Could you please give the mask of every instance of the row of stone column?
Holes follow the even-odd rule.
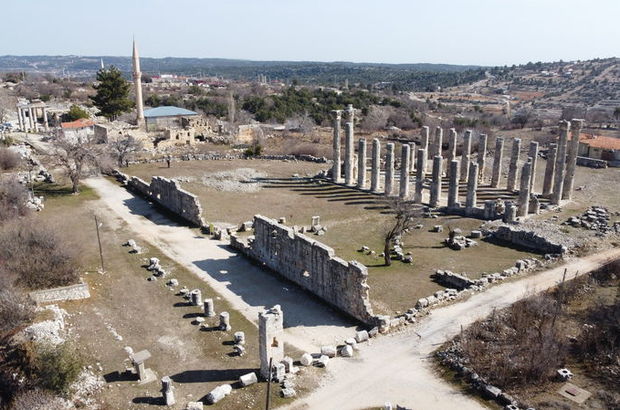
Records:
[[[44,127],[45,131],[49,130],[47,111],[46,107],[35,107],[27,105],[25,106],[21,106],[17,105],[18,122],[20,131],[25,132],[30,131],[39,132],[39,126],[37,118],[40,110],[43,118]]]
[[[403,200],[410,197],[409,176],[411,171],[416,170],[415,187],[413,201],[420,204],[427,170],[427,157],[430,149],[432,159],[430,195],[429,205],[435,207],[440,204],[443,170],[443,158],[442,154],[443,130],[437,126],[434,140],[429,148],[430,128],[426,126],[422,128],[420,147],[413,143],[402,145],[401,152],[400,184],[398,194]],[[475,162],[471,157],[472,132],[468,130],[464,134],[462,155],[459,163],[456,152],[458,134],[455,129],[450,129],[448,140],[447,163],[446,175],[449,179],[448,196],[448,208],[456,207],[458,203],[458,192],[459,182],[467,184],[466,209],[475,208],[478,183],[483,181],[486,167],[487,138],[486,134],[480,134],[478,142],[478,155]],[[551,197],[551,203],[556,204],[562,199],[570,199],[573,186],[579,137],[583,120],[573,120],[573,127],[566,121],[560,122],[560,138],[558,144],[552,144],[549,150],[542,195]],[[512,145],[506,184],[506,190],[513,192],[519,191],[519,204],[529,198],[534,189],[539,145],[536,141],[530,142],[526,163],[524,164],[519,179],[519,161],[521,149],[521,138],[515,138]],[[363,189],[368,189],[366,177],[367,171],[367,154],[366,139],[358,140],[357,181],[354,175],[353,107],[349,105],[345,111],[345,184]],[[386,147],[384,193],[389,196],[394,195],[395,175],[394,165],[395,161],[394,144],[389,142]],[[341,182],[340,131],[341,111],[335,111],[334,120],[334,162],[332,173],[335,182]],[[380,193],[380,164],[381,142],[375,138],[372,145],[370,191]],[[501,186],[504,143],[504,138],[497,136],[490,185],[494,188]],[[571,144],[567,147],[568,130],[570,126],[572,131]],[[521,205],[517,213],[521,214],[527,205]]]

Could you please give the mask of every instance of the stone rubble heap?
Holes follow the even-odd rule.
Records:
[[[592,206],[580,216],[571,217],[566,221],[561,224],[576,227],[582,227],[589,230],[596,231],[597,233],[602,235],[610,233],[620,233],[620,221],[610,223],[610,213],[607,208],[599,206]]]

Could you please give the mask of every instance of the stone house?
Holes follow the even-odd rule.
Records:
[[[600,136],[589,134],[581,134],[580,139],[578,153],[579,156],[596,159],[607,161],[611,166],[620,166],[620,138],[605,136]]]
[[[181,128],[183,118],[199,117],[198,113],[183,108],[171,106],[163,106],[145,110],[144,113],[147,131],[154,131],[163,130],[169,128]]]
[[[62,136],[68,139],[77,140],[84,140],[90,138],[94,135],[94,131],[95,121],[88,119],[80,119],[70,122],[65,122],[61,123],[60,131]]]

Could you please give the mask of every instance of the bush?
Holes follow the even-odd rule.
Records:
[[[84,361],[81,355],[74,346],[67,342],[54,346],[41,346],[38,350],[38,355],[35,361],[35,378],[38,385],[43,388],[62,394],[66,394],[71,384],[76,380],[84,365]]]
[[[31,390],[24,390],[17,394],[12,403],[11,410],[62,410],[66,409],[65,401],[46,390],[36,388]]]
[[[0,223],[20,216],[24,216],[28,214],[30,210],[25,206],[28,199],[28,193],[25,187],[14,178],[0,182]]]
[[[0,294],[0,337],[3,337],[15,329],[32,319],[34,312],[32,304],[25,295],[8,282],[4,281]]]
[[[79,119],[86,119],[90,118],[90,116],[88,112],[80,107],[80,106],[73,104],[70,108],[68,112],[62,115],[62,120],[65,121],[70,122],[75,121]]]
[[[47,225],[42,225],[40,221],[35,222],[31,219],[25,219],[5,224],[0,231],[0,277],[13,281],[17,284],[32,289],[46,288],[67,285],[77,282],[78,252],[75,245],[71,244],[54,229]]]
[[[263,148],[261,144],[256,143],[246,149],[244,153],[246,157],[259,156],[263,153],[262,152]]]
[[[15,168],[20,164],[21,158],[19,154],[7,148],[0,148],[0,169],[5,170],[9,170]]]

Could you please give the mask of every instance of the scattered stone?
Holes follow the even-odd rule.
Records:
[[[340,351],[340,355],[343,357],[352,357],[353,355],[353,348],[352,346],[347,344],[348,345],[343,346]]]
[[[240,376],[239,380],[240,384],[244,387],[257,383],[257,377],[255,373],[256,372],[251,372],[244,375]]]
[[[296,392],[294,389],[290,388],[286,388],[281,390],[281,396],[284,398],[291,398],[296,396]]]
[[[234,340],[235,344],[241,344],[241,345],[245,344],[245,336],[244,332],[240,331],[234,333]]]
[[[435,225],[432,230],[432,232],[443,232],[443,226],[441,225]]]
[[[188,402],[186,408],[186,410],[203,410],[204,408],[203,403],[201,402]]]
[[[238,356],[242,356],[245,354],[246,350],[244,346],[242,345],[235,345],[233,346],[233,350]]]
[[[330,357],[328,358],[332,358],[336,356],[336,354],[337,350],[335,346],[324,346],[322,347],[321,348],[321,355],[324,355]]]
[[[481,238],[482,236],[482,232],[479,230],[472,230],[470,236],[472,238]]]
[[[572,379],[573,375],[571,371],[566,368],[562,368],[557,370],[558,378],[559,376],[560,380],[566,381]]]
[[[367,330],[363,330],[361,331],[356,332],[355,336],[355,340],[357,343],[361,343],[369,340],[369,332],[365,331]]]
[[[218,402],[223,398],[231,393],[233,387],[229,384],[225,384],[217,387],[210,392],[206,397],[207,402],[210,404],[214,404]]]
[[[321,355],[317,361],[317,365],[320,367],[326,367],[329,361],[329,357],[325,355]]]
[[[311,366],[314,360],[311,354],[307,353],[304,353],[301,358],[300,360],[300,364],[304,366]]]
[[[179,285],[179,283],[177,279],[171,279],[165,284],[170,287],[175,287]]]

